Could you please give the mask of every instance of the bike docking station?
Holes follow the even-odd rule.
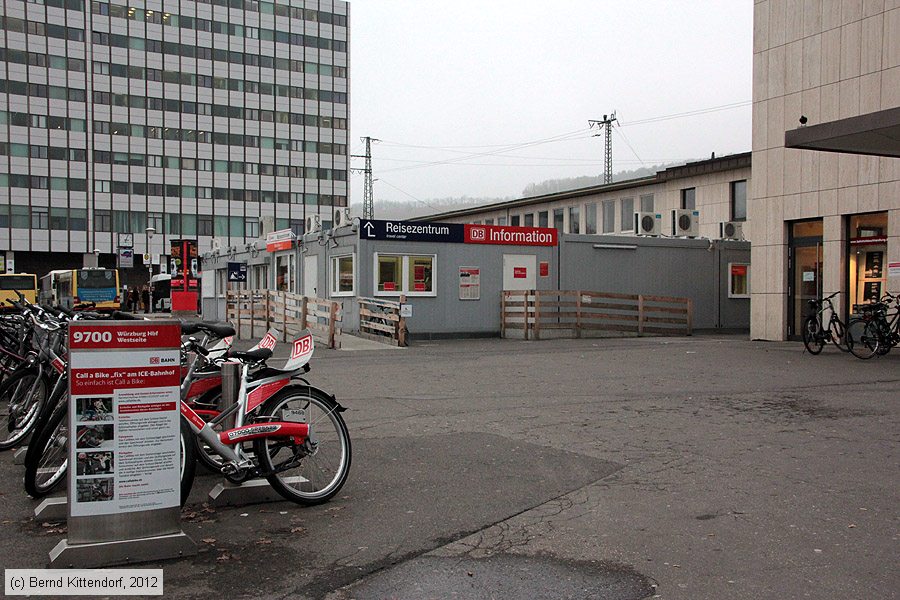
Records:
[[[252,479],[241,483],[235,483],[227,480],[216,484],[209,493],[209,503],[216,507],[237,507],[246,505],[285,501],[283,497],[277,493],[265,479]],[[221,365],[222,381],[222,392],[219,410],[224,413],[231,408],[238,400],[240,392],[241,370],[241,364],[237,362],[226,362]],[[223,425],[226,429],[235,427],[235,420],[233,416],[223,420]]]
[[[89,568],[138,563],[197,554],[197,546],[181,529],[180,340],[180,324],[173,320],[146,321],[73,321],[69,326],[69,434],[67,522],[69,534],[50,553],[51,568]]]

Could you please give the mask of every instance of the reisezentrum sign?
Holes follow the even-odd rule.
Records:
[[[486,244],[497,245],[550,246],[558,246],[558,231],[554,228],[543,228],[441,223],[406,221],[364,220],[360,221],[359,239],[370,240]]]

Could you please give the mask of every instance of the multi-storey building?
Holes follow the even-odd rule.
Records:
[[[242,246],[260,237],[260,223],[301,231],[306,215],[317,214],[330,221],[334,207],[346,206],[348,194],[348,4],[340,0],[220,0],[165,2],[158,0],[2,0],[0,27],[0,250],[17,271],[43,273],[50,269],[115,264],[119,246],[131,244],[135,253],[167,254],[170,239],[197,238],[202,252],[213,245]],[[146,280],[146,270],[137,259],[131,281]]]

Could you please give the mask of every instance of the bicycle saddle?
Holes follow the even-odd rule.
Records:
[[[248,352],[234,351],[230,350],[226,355],[227,358],[234,358],[240,360],[251,362],[258,362],[266,360],[272,356],[273,352],[270,348],[259,348],[258,349],[247,351]]]
[[[199,322],[185,322],[181,324],[181,331],[182,335],[188,335],[202,331],[218,338],[223,338],[235,335],[235,329],[231,326],[225,323]]]

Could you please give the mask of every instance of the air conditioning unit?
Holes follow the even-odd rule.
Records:
[[[264,237],[275,230],[275,217],[272,215],[264,215],[259,218],[259,225],[260,237]]]
[[[699,233],[699,211],[687,209],[672,209],[672,235],[676,237],[697,237]]]
[[[636,235],[651,236],[659,236],[661,233],[661,223],[662,217],[660,213],[648,212],[634,212],[634,232]]]
[[[222,244],[220,239],[213,237],[211,241],[211,248],[213,252],[217,252],[221,251]]]
[[[321,219],[319,215],[310,215],[306,217],[305,224],[305,233],[313,233],[317,232],[321,230]]]
[[[333,227],[336,228],[347,226],[351,224],[352,220],[349,208],[335,208],[333,214]]]
[[[720,225],[720,239],[737,240],[744,240],[743,231],[743,222],[722,222]]]

